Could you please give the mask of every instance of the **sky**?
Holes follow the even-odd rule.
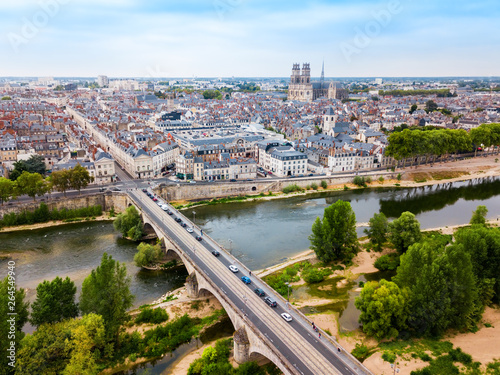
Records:
[[[0,5],[0,76],[88,76],[106,75],[110,77],[282,77],[290,75],[293,63],[310,62],[312,76],[319,77],[324,60],[326,77],[425,77],[448,76],[500,76],[500,2],[496,0],[400,0],[368,1],[346,0],[179,0],[1,0]]]

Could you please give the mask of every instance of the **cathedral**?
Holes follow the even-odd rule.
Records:
[[[305,62],[302,66],[302,71],[300,68],[300,64],[293,64],[291,79],[288,90],[288,100],[295,100],[305,102],[309,102],[321,97],[329,99],[344,99],[348,97],[347,91],[341,88],[337,88],[337,84],[333,81],[328,83],[324,83],[324,63],[320,81],[311,82],[310,69],[310,64]]]

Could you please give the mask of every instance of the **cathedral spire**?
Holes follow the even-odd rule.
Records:
[[[322,69],[320,81],[320,86],[322,90],[324,87],[324,61],[323,59],[322,68]]]

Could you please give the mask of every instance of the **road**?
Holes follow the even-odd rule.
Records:
[[[295,368],[298,374],[308,374],[312,375],[337,373],[346,375],[365,374],[344,352],[338,353],[336,347],[324,337],[320,338],[308,322],[292,308],[287,308],[273,290],[254,276],[250,276],[252,283],[246,286],[241,280],[241,275],[249,276],[247,269],[217,244],[205,236],[198,242],[194,236],[201,235],[200,230],[191,223],[186,217],[170,206],[173,215],[169,215],[139,189],[131,189],[128,193],[142,210],[196,263],[205,274],[236,306],[275,347]],[[254,291],[257,287],[262,289],[270,296],[279,302],[276,308],[269,307]],[[178,217],[194,229],[194,233],[189,233],[178,223],[173,218]],[[292,322],[287,322],[279,315],[284,312],[288,312],[293,318]],[[232,272],[227,268],[231,264],[237,265],[240,270],[237,274]],[[213,249],[219,251],[221,255],[216,258],[212,253]]]

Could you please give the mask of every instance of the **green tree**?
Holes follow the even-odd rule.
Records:
[[[77,164],[70,172],[70,177],[71,187],[76,190],[80,192],[83,187],[84,189],[87,185],[95,179],[90,175],[88,171],[79,164]]]
[[[135,264],[139,267],[147,266],[152,264],[160,260],[163,254],[161,248],[159,244],[153,245],[145,243],[140,243],[137,248],[138,252],[135,254],[134,259]]]
[[[413,104],[410,109],[409,112],[411,114],[412,114],[417,110],[418,106],[417,104]]]
[[[137,234],[137,227],[140,227],[142,234],[142,221],[140,215],[135,206],[131,206],[126,209],[125,213],[123,213],[117,216],[113,223],[115,229],[121,232],[124,237],[126,237],[130,234]],[[134,228],[134,232],[129,232]]]
[[[485,225],[486,221],[486,216],[488,212],[488,209],[483,205],[479,205],[473,213],[472,218],[471,216],[470,224],[476,224]]]
[[[221,93],[217,90],[204,90],[202,94],[205,100],[206,99],[216,99],[221,100],[222,98],[222,97]]]
[[[37,196],[43,196],[48,190],[47,183],[40,174],[36,173],[32,173],[25,171],[16,179],[16,190],[19,195],[25,194],[31,197],[35,201]]]
[[[34,173],[38,173],[43,176],[46,172],[46,167],[44,159],[44,157],[40,155],[36,154],[34,155],[33,155],[25,162],[26,166],[28,172]]]
[[[455,243],[462,246],[470,256],[474,274],[477,280],[478,292],[484,305],[488,305],[492,302],[496,303],[500,302],[500,275],[498,271],[500,268],[500,228],[490,228],[483,226],[473,226],[473,227],[459,229],[455,234]]]
[[[426,103],[425,108],[426,112],[428,113],[436,111],[438,109],[438,105],[432,100],[428,100]]]
[[[436,246],[432,243],[425,242],[412,245],[405,254],[401,255],[401,264],[393,281],[402,289],[407,289],[409,294],[408,308],[409,313],[407,323],[410,330],[414,335],[439,335],[449,328],[471,328],[477,318],[476,312],[478,299],[470,257],[460,245],[452,245],[445,248]]]
[[[414,214],[408,211],[402,213],[400,217],[388,224],[388,237],[390,241],[398,251],[401,254],[405,252],[411,245],[421,240],[422,236],[420,229],[420,225]]]
[[[37,286],[37,293],[36,298],[32,305],[32,309],[30,323],[37,327],[45,323],[55,323],[60,321],[78,316],[78,306],[75,302],[76,288],[75,284],[67,276],[64,280],[57,276],[52,282],[44,281]]]
[[[63,192],[64,196],[66,196],[66,191],[70,189],[72,184],[71,181],[71,172],[68,170],[62,170],[58,171],[53,171],[50,176],[50,179],[53,186],[57,191],[62,192]]]
[[[1,203],[3,206],[4,202],[8,202],[10,199],[15,197],[15,185],[13,181],[4,177],[0,177],[0,197]]]
[[[0,99],[4,101],[7,100],[11,100],[13,99],[9,96],[4,96]]]
[[[28,320],[28,303],[24,301],[25,297],[25,293],[23,289],[17,289],[15,285],[15,268],[8,266],[8,272],[12,273],[0,281],[0,315],[2,318],[0,322],[0,349],[2,354],[0,357],[0,374],[13,374],[15,367],[8,364],[16,361],[16,352],[21,346],[20,342],[24,335],[22,331],[23,326]],[[10,313],[15,313],[18,315],[7,315]]]
[[[388,222],[386,216],[382,213],[378,213],[380,214],[375,213],[373,217],[369,221],[369,228],[364,230],[364,231],[368,236],[372,245],[374,245],[376,250],[380,251],[383,244],[386,242],[387,238]]]
[[[326,181],[324,180],[321,181],[321,186],[323,189],[327,189],[328,185]]]
[[[127,276],[126,266],[116,261],[110,256],[104,253],[101,260],[101,264],[84,280],[80,297],[80,309],[83,314],[95,313],[102,316],[104,320],[107,341],[113,340],[118,341],[118,335],[120,326],[127,318],[127,309],[131,307],[133,302],[134,298],[130,291],[131,278]]]
[[[349,202],[339,200],[324,210],[323,221],[318,216],[312,227],[312,233],[309,237],[311,243],[311,247],[315,252],[318,258],[325,262],[337,260],[349,259],[357,252],[356,218]]]
[[[99,373],[95,360],[100,357],[105,348],[104,322],[101,316],[94,314],[89,314],[79,319],[72,319],[52,324],[42,324],[32,335],[28,335],[23,339],[18,355],[16,366],[16,375],[30,374],[34,375],[55,374],[75,375],[80,374],[90,375]]]
[[[356,298],[355,305],[361,312],[359,320],[365,333],[378,339],[378,340],[398,337],[399,331],[406,328],[406,321],[408,313],[407,303],[408,297],[406,291],[401,289],[393,282],[382,279],[380,283],[376,282],[369,282],[365,284],[361,292],[360,297]]]

